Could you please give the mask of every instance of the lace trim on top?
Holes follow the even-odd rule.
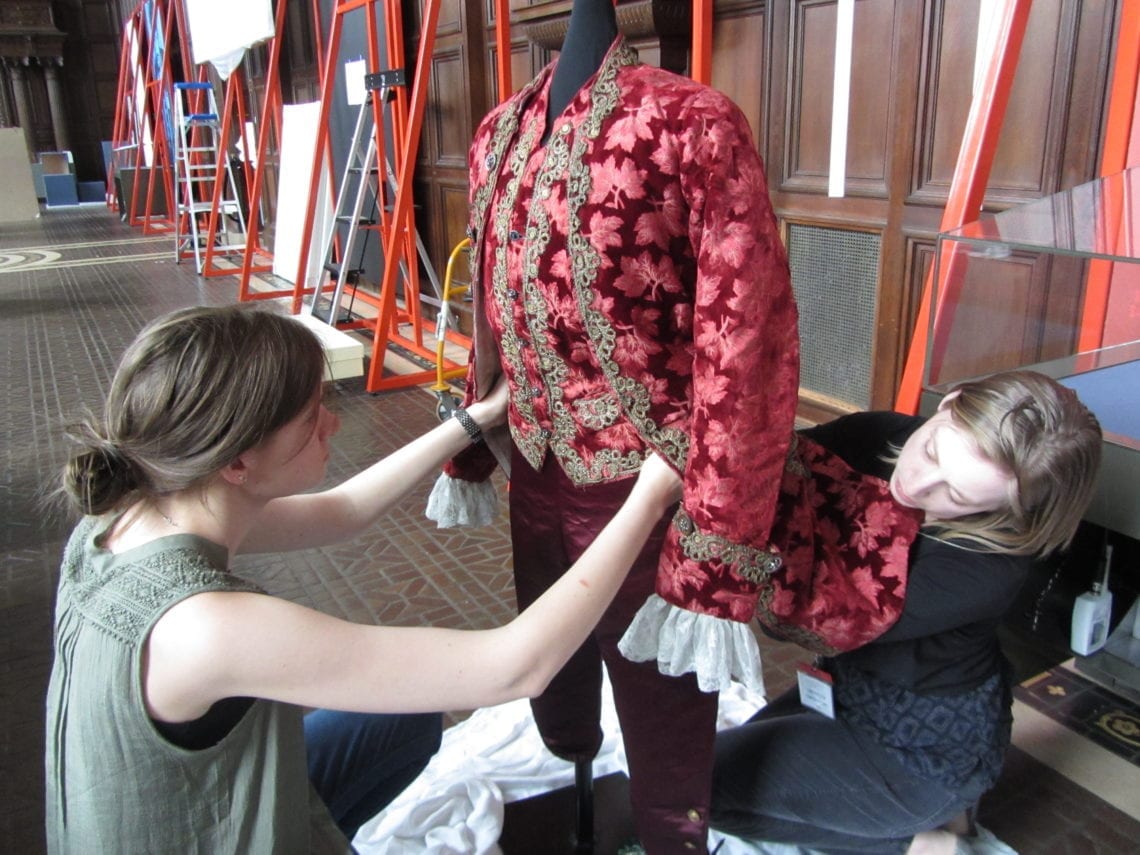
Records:
[[[222,547],[195,535],[181,534],[163,538],[117,555],[99,547],[98,540],[114,525],[114,520],[94,518],[81,526],[65,556],[64,571],[71,581],[73,606],[88,620],[122,642],[131,645],[137,643],[164,608],[192,594],[213,591],[265,593],[258,586],[230,574],[226,569],[227,551]],[[85,574],[83,552],[89,553],[91,559]]]

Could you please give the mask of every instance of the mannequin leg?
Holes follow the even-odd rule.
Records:
[[[576,830],[576,850],[580,852],[592,852],[594,847],[594,813],[593,790],[593,769],[591,760],[581,759],[575,762],[575,788],[577,821]]]

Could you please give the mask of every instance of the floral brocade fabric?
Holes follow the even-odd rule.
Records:
[[[884,480],[852,470],[841,458],[809,439],[798,436],[782,481],[771,542],[780,552],[782,563],[770,576],[759,597],[756,616],[768,630],[816,652],[830,654],[853,649],[877,638],[899,619],[905,600],[910,550],[924,518],[920,511],[896,503]]]
[[[797,405],[799,358],[797,316],[786,256],[769,199],[763,168],[744,115],[723,94],[686,78],[637,63],[634,52],[619,37],[596,74],[547,129],[544,115],[551,68],[485,118],[470,149],[471,213],[476,329],[467,395],[481,395],[501,370],[511,386],[509,425],[513,442],[536,469],[551,453],[574,483],[589,485],[633,476],[650,449],[662,454],[685,478],[681,516],[692,524],[688,538],[670,536],[662,555],[661,573],[686,580],[684,597],[670,602],[720,618],[749,621],[761,587],[742,570],[770,559],[769,534]],[[487,476],[489,453],[474,448],[447,465],[447,475],[471,481]]]
[[[551,454],[574,483],[586,486],[634,476],[649,450],[665,456],[684,477],[683,498],[662,550],[655,591],[633,620],[619,649],[635,662],[655,659],[664,673],[696,672],[705,691],[732,679],[751,680],[748,663],[757,653],[747,623],[757,614],[773,631],[823,653],[849,649],[877,637],[898,619],[905,594],[908,549],[918,530],[918,517],[893,502],[884,482],[857,473],[807,439],[793,446],[799,365],[797,309],[762,165],[745,118],[726,96],[686,78],[640,64],[622,38],[617,39],[597,72],[547,128],[545,111],[552,66],[483,119],[469,152],[475,335],[466,393],[468,402],[486,392],[500,372],[510,384],[509,430],[523,458],[537,470]],[[443,480],[482,481],[495,466],[491,451],[481,443],[448,462]]]

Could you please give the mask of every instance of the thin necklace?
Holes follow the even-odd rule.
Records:
[[[173,521],[171,517],[166,514],[162,509],[155,505],[155,509],[167,524],[171,527],[176,528],[181,528],[177,523]]]

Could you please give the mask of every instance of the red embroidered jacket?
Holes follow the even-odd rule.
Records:
[[[747,623],[756,605],[757,581],[773,567],[768,538],[792,432],[798,391],[797,315],[785,252],[770,203],[762,165],[743,114],[723,94],[685,78],[637,63],[633,51],[619,37],[595,77],[575,96],[542,144],[551,67],[482,121],[469,152],[476,333],[467,389],[468,400],[486,391],[501,369],[511,385],[510,433],[525,459],[537,468],[551,452],[572,480],[585,485],[635,474],[648,448],[656,450],[684,474],[683,503],[662,553],[657,593],[687,610]],[[478,481],[495,465],[484,446],[476,446],[447,464],[449,476]]]

